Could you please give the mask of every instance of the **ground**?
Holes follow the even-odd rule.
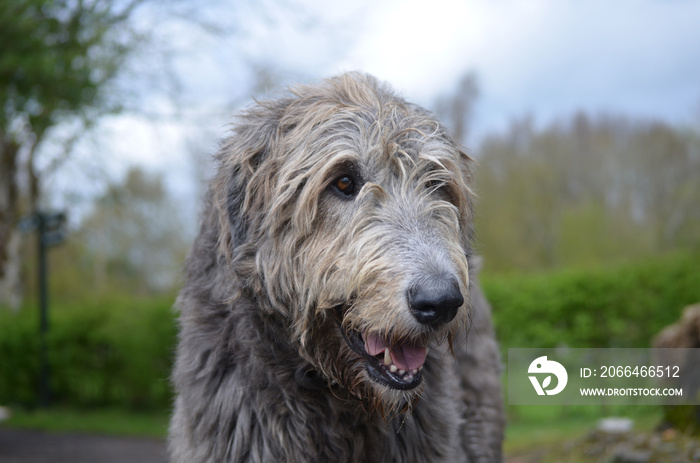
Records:
[[[574,463],[593,462],[638,463],[675,462],[700,463],[700,439],[670,430],[660,433],[642,430],[623,434],[608,434],[589,429],[584,432],[572,432],[572,437],[539,442],[535,440],[525,447],[517,446],[506,451],[506,463]],[[156,463],[167,463],[165,438],[110,436],[96,434],[40,431],[0,427],[0,463]]]
[[[40,431],[0,428],[0,463],[162,463],[167,463],[166,443],[164,439],[102,436],[91,434],[61,433],[51,433]]]

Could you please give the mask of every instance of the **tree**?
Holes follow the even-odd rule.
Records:
[[[138,168],[131,168],[122,182],[110,184],[104,194],[96,200],[93,211],[84,219],[76,235],[83,248],[79,253],[81,264],[86,269],[92,280],[93,289],[102,290],[117,289],[141,292],[149,292],[169,290],[177,283],[188,246],[184,230],[181,212],[165,188],[159,175],[150,175]]]
[[[461,77],[456,89],[453,94],[439,97],[435,105],[435,111],[439,118],[449,127],[452,137],[458,142],[466,145],[468,140],[470,126],[475,104],[479,94],[476,75],[471,71]]]
[[[70,148],[75,139],[102,114],[117,111],[121,105],[117,95],[110,90],[120,69],[142,37],[128,24],[134,12],[145,0],[114,2],[102,0],[15,0],[0,2],[0,148],[0,304],[18,305],[19,301],[20,244],[16,223],[20,216],[36,209],[42,193],[42,179],[50,172],[56,169],[71,152]],[[40,171],[36,156],[60,128],[63,132],[64,147],[54,150],[50,159],[44,159]]]
[[[480,147],[476,189],[479,195],[477,203],[477,239],[483,250],[488,269],[503,271],[582,265],[621,260],[679,249],[697,249],[700,245],[700,214],[697,204],[700,200],[700,183],[696,180],[700,169],[700,146],[696,134],[682,131],[662,123],[651,123],[628,118],[604,116],[594,118],[583,114],[577,114],[538,131],[529,120],[513,122],[507,134],[487,137]]]

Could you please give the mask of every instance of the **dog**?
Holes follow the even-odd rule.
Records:
[[[178,298],[180,333],[173,379],[176,396],[169,437],[169,449],[173,462],[500,462],[504,420],[500,383],[501,365],[488,305],[476,282],[478,260],[472,251],[473,225],[472,159],[454,143],[428,111],[405,101],[373,76],[349,72],[316,85],[295,87],[288,96],[257,103],[241,114],[216,155],[218,169],[207,194],[201,228],[188,257],[184,286]]]

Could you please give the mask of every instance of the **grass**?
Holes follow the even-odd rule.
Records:
[[[167,433],[169,414],[165,412],[156,412],[142,413],[117,409],[94,409],[51,408],[30,410],[13,409],[11,419],[1,423],[0,426],[16,428],[36,429],[54,432],[81,432],[114,435],[133,436],[144,436],[164,438]],[[531,406],[517,410],[518,418],[510,418],[506,431],[505,450],[507,454],[520,453],[558,443],[564,440],[581,437],[594,428],[601,415],[564,414],[560,408],[552,407]],[[619,415],[630,416],[635,422],[635,430],[649,430],[659,423],[661,415],[658,409],[640,407],[633,413],[625,413]]]
[[[594,428],[597,420],[589,418],[570,418],[566,419],[558,419],[551,423],[536,423],[524,421],[512,423],[509,423],[506,430],[506,438],[504,444],[504,449],[506,453],[516,452],[538,447],[559,442],[565,439],[579,437],[584,435],[589,431]]]
[[[629,406],[607,411],[589,408],[581,408],[572,412],[561,407],[533,406],[521,406],[517,408],[518,419],[510,419],[506,429],[506,438],[504,444],[505,455],[515,455],[546,451],[565,442],[580,439],[596,428],[598,421],[605,416],[622,416],[631,418],[634,422],[634,431],[650,431],[660,423],[662,415],[660,407]]]
[[[543,463],[583,463],[591,460],[586,453],[592,447],[586,437],[594,429],[601,416],[628,416],[634,420],[634,428],[641,438],[657,425],[661,417],[661,410],[657,407],[628,407],[624,410],[602,410],[533,406],[514,408],[510,406],[508,410],[511,418],[507,427],[503,453],[512,461],[539,461]],[[123,436],[134,436],[166,438],[169,416],[167,412],[141,413],[116,409],[91,409],[51,408],[38,410],[14,410],[10,419],[0,423],[0,427],[22,428],[58,432],[76,432]],[[677,447],[686,448],[697,443],[681,436]]]
[[[164,438],[167,433],[169,413],[143,413],[113,409],[92,409],[82,410],[66,408],[50,408],[30,411],[13,409],[11,417],[7,421],[1,422],[0,426],[16,428],[34,429],[55,432],[79,432],[101,434],[129,436],[145,436],[159,438]]]

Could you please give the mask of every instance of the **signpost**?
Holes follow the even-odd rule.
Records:
[[[46,408],[50,402],[50,371],[48,359],[47,336],[49,327],[48,318],[48,277],[46,257],[46,251],[48,247],[59,244],[64,241],[66,234],[66,212],[54,212],[50,213],[39,211],[20,220],[19,225],[20,232],[27,233],[36,230],[38,245],[38,275],[40,310],[40,368],[39,391],[39,405]]]

